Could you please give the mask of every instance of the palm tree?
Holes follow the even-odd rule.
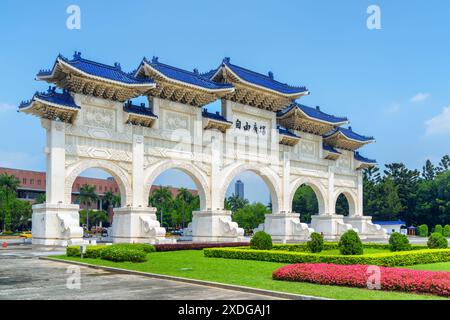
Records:
[[[2,210],[4,213],[4,219],[3,232],[10,228],[11,222],[11,206],[12,202],[15,198],[17,191],[17,189],[20,184],[20,180],[13,175],[9,175],[6,173],[0,175],[0,203]]]
[[[95,187],[90,185],[84,184],[80,189],[80,193],[78,197],[80,203],[86,205],[87,208],[86,213],[87,211],[87,216],[86,220],[87,230],[89,230],[89,208],[93,202],[98,200],[98,196],[95,191]]]
[[[192,194],[188,189],[184,188],[180,188],[177,193],[176,200],[178,202],[182,215],[182,229],[183,227],[184,229],[185,225],[186,212],[194,198]]]
[[[104,203],[108,206],[108,209],[114,206],[114,198],[115,196],[113,192],[109,190],[104,193],[103,198]]]
[[[163,223],[163,213],[166,213],[170,210],[168,210],[172,203],[173,199],[172,193],[168,187],[166,187],[160,186],[160,187],[154,190],[149,198],[149,202],[152,206],[156,207],[160,214],[160,217],[161,227]]]
[[[233,213],[240,209],[244,208],[250,202],[246,199],[240,198],[237,194],[233,193],[226,201],[227,202],[226,206],[231,209],[231,210]]]

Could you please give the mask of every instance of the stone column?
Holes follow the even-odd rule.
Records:
[[[233,222],[231,216],[231,211],[223,210],[224,204],[219,202],[221,189],[220,169],[222,164],[221,150],[222,146],[219,139],[213,136],[211,144],[211,176],[210,180],[211,204],[212,208],[208,208],[207,210],[193,212],[193,218],[190,227],[192,230],[192,240],[195,242],[235,242],[243,240],[244,230],[238,227],[237,223]]]
[[[375,240],[388,239],[387,230],[378,225],[372,224],[372,216],[363,216],[363,180],[362,171],[358,171],[356,179],[357,183],[357,197],[355,207],[355,211],[352,216],[344,217],[345,223],[351,224],[355,229],[359,231],[360,238],[363,239]]]
[[[353,229],[352,226],[344,221],[344,216],[336,214],[335,209],[335,202],[334,193],[335,185],[334,181],[335,177],[334,169],[331,165],[328,170],[328,183],[327,194],[325,199],[325,205],[324,212],[317,215],[312,216],[311,227],[317,232],[323,234],[324,238],[328,240],[338,240],[343,233],[349,230]]]
[[[265,216],[265,222],[253,231],[255,232],[260,231],[264,231],[271,235],[273,242],[283,243],[303,241],[308,240],[312,231],[306,224],[300,222],[300,214],[291,212],[291,208],[292,204],[288,203],[291,201],[290,192],[290,159],[288,151],[283,153],[282,165],[283,175],[281,181],[282,186],[281,187],[282,192],[281,199],[281,203],[279,205],[279,212],[274,212]]]
[[[65,246],[77,243],[82,243],[83,231],[79,224],[79,206],[68,203],[64,203],[65,195],[65,191],[70,192],[72,190],[66,190],[65,185],[66,172],[65,171],[65,123],[44,119],[40,122],[46,130],[46,136],[47,144],[45,150],[47,159],[46,162],[47,167],[46,172],[46,203],[35,205],[33,206],[32,225],[32,245]]]
[[[165,229],[161,228],[156,216],[156,208],[146,206],[148,199],[146,198],[144,182],[144,137],[140,131],[133,134],[132,147],[133,156],[132,159],[132,202],[131,206],[114,209],[114,217],[112,229],[112,238],[114,243],[169,243],[173,241],[165,239]]]

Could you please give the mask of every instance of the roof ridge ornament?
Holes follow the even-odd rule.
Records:
[[[156,63],[155,64],[159,62],[158,59],[160,59],[156,56],[153,56],[152,59],[152,63]]]
[[[200,71],[196,68],[194,68],[193,71],[194,74],[199,75],[200,75],[199,72]]]
[[[81,52],[77,51],[75,51],[73,57],[74,61],[75,60],[81,59]]]
[[[115,68],[121,71],[122,69],[121,68],[121,64],[119,62],[115,62],[114,65]]]
[[[230,63],[230,59],[231,61],[230,57],[226,57],[222,59],[224,60],[222,62],[227,64]]]
[[[272,71],[269,71],[268,74],[269,78],[273,80],[274,80],[274,75]]]

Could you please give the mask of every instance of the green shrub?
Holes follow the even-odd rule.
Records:
[[[411,246],[409,242],[408,237],[397,232],[393,232],[395,233],[392,233],[389,239],[389,248],[392,252],[399,251],[406,251],[411,250]]]
[[[339,247],[340,253],[343,255],[362,255],[363,253],[363,245],[357,233],[353,230],[349,230],[344,233],[341,237],[338,245]]]
[[[434,233],[444,234],[443,233],[443,229],[442,225],[438,224],[437,224],[434,229]]]
[[[80,246],[67,246],[66,249],[66,256],[71,257],[80,257]]]
[[[101,251],[107,246],[103,245],[91,245],[93,246],[88,246],[87,245],[86,250],[83,256],[85,258],[91,258],[95,259],[100,258],[101,254]]]
[[[421,224],[423,225],[418,226],[418,232],[420,237],[428,237],[428,226],[425,224]]]
[[[204,257],[263,261],[292,264],[293,263],[326,263],[352,265],[353,264],[374,265],[390,267],[401,266],[408,266],[420,264],[425,264],[450,261],[450,249],[428,249],[408,251],[382,253],[361,255],[350,255],[346,256],[338,255],[328,255],[299,252],[272,250],[259,250],[232,248],[209,248],[204,250]]]
[[[154,246],[149,244],[141,243],[136,244],[130,243],[119,243],[111,245],[114,246],[119,246],[123,248],[135,249],[144,251],[145,253],[149,253],[156,252],[156,250]]]
[[[306,246],[307,246],[308,251],[313,253],[317,253],[322,251],[324,246],[324,239],[322,235],[316,232],[313,232],[311,235],[311,240],[307,242]]]
[[[252,249],[259,250],[268,250],[272,249],[273,245],[271,236],[265,232],[263,231],[259,231],[255,233],[250,242],[250,246]]]
[[[122,243],[113,244],[108,246],[104,245],[89,245],[86,247],[86,251],[83,256],[85,258],[92,258],[96,259],[101,257],[101,253],[103,249],[111,247],[118,247],[124,250],[138,250],[144,252],[145,254],[157,251],[154,246],[149,244],[134,244]],[[66,249],[66,255],[73,257],[81,257],[80,246],[68,246]]]
[[[145,252],[141,249],[128,247],[117,245],[104,246],[106,247],[101,251],[101,259],[108,260],[116,262],[143,262],[147,260]]]
[[[446,238],[440,233],[434,232],[436,233],[432,233],[428,239],[427,244],[427,246],[431,249],[443,249],[448,247],[448,242]]]
[[[450,237],[450,225],[445,225],[443,231],[443,236],[446,237]]]

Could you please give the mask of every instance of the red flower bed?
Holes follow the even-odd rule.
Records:
[[[230,243],[188,243],[166,244],[158,244],[154,245],[156,249],[157,252],[166,251],[192,250],[201,250],[205,248],[224,247],[236,247],[247,246],[250,244],[247,242],[234,242]]]
[[[443,296],[450,297],[450,272],[440,272],[415,270],[399,268],[377,267],[372,267],[365,265],[347,265],[325,264],[294,264],[285,266],[273,272],[273,279],[278,280],[295,281],[316,283],[326,285],[336,285],[366,288],[377,283],[375,279],[379,278],[379,285],[378,289],[393,291],[401,291],[419,293],[425,293]]]

